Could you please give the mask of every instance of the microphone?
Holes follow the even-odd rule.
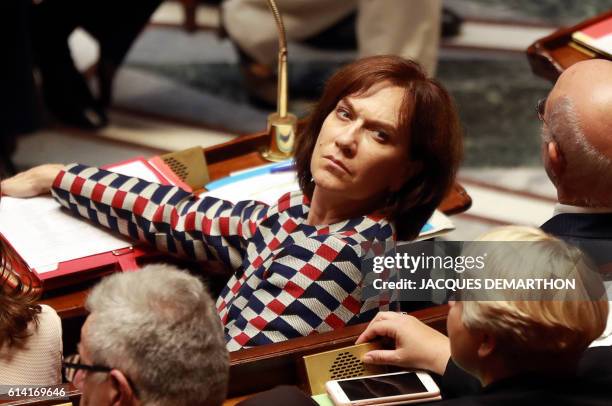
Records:
[[[262,157],[267,160],[275,162],[282,161],[292,157],[295,145],[295,137],[297,129],[297,117],[293,114],[288,112],[288,88],[287,45],[284,25],[278,8],[274,0],[267,0],[268,5],[272,12],[277,26],[279,38],[278,65],[277,104],[277,111],[268,115],[267,126],[267,131],[270,136],[270,143],[269,148],[261,153]]]

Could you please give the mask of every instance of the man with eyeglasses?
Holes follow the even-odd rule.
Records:
[[[548,97],[538,103],[538,115],[542,123],[542,155],[546,172],[557,190],[558,203],[552,218],[540,227],[545,231],[565,239],[579,240],[584,239],[611,239],[612,232],[612,62],[600,59],[595,59],[574,64],[562,73]]]
[[[137,272],[116,274],[102,280],[92,291],[85,304],[90,313],[81,331],[81,340],[78,347],[79,358],[64,362],[65,375],[82,391],[81,406],[131,405],[220,406],[225,398],[228,378],[229,364],[222,327],[213,302],[201,281],[195,277],[167,265],[150,265]]]
[[[537,109],[538,116],[542,122],[542,157],[547,174],[557,190],[558,203],[551,218],[541,226],[542,230],[578,246],[590,255],[599,265],[605,279],[609,281],[612,268],[612,80],[612,62],[600,58],[574,64],[561,74],[547,98],[538,102]],[[594,345],[612,345],[612,320],[608,320],[608,327]],[[606,286],[610,293],[612,284],[608,281]]]

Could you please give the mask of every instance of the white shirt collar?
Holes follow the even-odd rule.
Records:
[[[585,214],[608,213],[612,213],[612,208],[596,207],[592,207],[576,206],[557,203],[554,208],[553,216],[560,214]]]

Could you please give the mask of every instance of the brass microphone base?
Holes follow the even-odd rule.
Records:
[[[291,155],[277,154],[273,153],[269,150],[264,150],[260,152],[261,157],[266,160],[272,162],[281,162],[286,160],[292,157]]]
[[[270,145],[268,149],[261,152],[261,156],[268,161],[277,162],[291,158],[294,152],[296,131],[297,131],[297,117],[291,113],[287,113],[285,117],[280,117],[279,113],[273,113],[268,116],[268,132],[270,135]]]

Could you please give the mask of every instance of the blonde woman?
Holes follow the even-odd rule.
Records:
[[[497,241],[488,253],[487,277],[500,278],[530,277],[541,278],[551,274],[558,278],[569,278],[576,281],[576,289],[562,300],[512,300],[523,296],[507,297],[503,300],[481,300],[477,296],[463,297],[463,301],[451,302],[447,323],[448,337],[410,316],[388,312],[379,313],[358,339],[357,343],[367,342],[377,337],[389,337],[395,341],[395,349],[372,351],[364,356],[365,363],[390,364],[411,369],[424,369],[442,375],[442,388],[444,399],[454,398],[442,404],[462,405],[597,404],[612,400],[612,349],[605,347],[585,351],[591,342],[601,335],[605,327],[608,313],[608,301],[603,297],[592,300],[589,290],[598,280],[580,251],[536,229],[523,227],[506,227],[494,230],[480,237],[480,241]],[[508,247],[507,241],[528,241],[531,245],[527,256]]]

